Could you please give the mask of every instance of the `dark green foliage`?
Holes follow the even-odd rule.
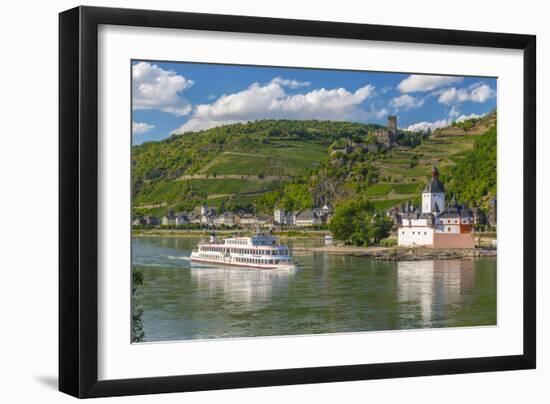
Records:
[[[282,141],[301,141],[312,142],[327,148],[334,141],[341,138],[362,139],[367,136],[369,129],[380,127],[376,125],[367,125],[359,123],[309,120],[259,120],[259,121],[222,126],[198,132],[193,132],[182,135],[174,135],[164,140],[157,142],[147,142],[140,145],[133,146],[132,155],[134,185],[139,185],[146,181],[162,178],[166,179],[175,178],[184,174],[194,174],[207,163],[222,152],[229,151],[255,152],[269,146],[275,146]]]
[[[400,131],[397,135],[397,143],[402,146],[406,146],[413,147],[413,148],[421,144],[423,139],[423,134],[419,133],[408,132]]]
[[[397,240],[395,239],[389,238],[385,238],[380,241],[380,245],[383,247],[392,247],[397,245]]]
[[[497,141],[496,128],[492,127],[486,134],[478,136],[475,141],[473,150],[464,154],[464,156],[450,171],[448,175],[443,178],[449,195],[455,194],[458,202],[467,204],[471,206],[478,206],[488,208],[488,202],[490,198],[496,197],[497,173],[496,169],[497,157]]]
[[[138,270],[134,267],[132,267],[132,323],[131,338],[132,342],[142,342],[145,336],[143,328],[143,309],[139,305],[136,300],[136,296],[139,292],[139,288],[143,283],[143,274]]]
[[[335,209],[335,213],[329,225],[329,228],[336,239],[344,241],[346,243],[361,246],[366,246],[377,243],[382,239],[388,236],[392,226],[391,219],[376,211],[373,205],[368,201],[364,199],[358,200],[349,200],[341,202]]]

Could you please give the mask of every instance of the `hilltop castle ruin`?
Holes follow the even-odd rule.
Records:
[[[397,117],[393,115],[388,116],[387,128],[378,129],[373,132],[374,135],[377,139],[379,143],[389,147],[393,144],[397,142]]]

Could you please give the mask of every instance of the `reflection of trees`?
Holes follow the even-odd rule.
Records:
[[[143,324],[143,309],[139,305],[136,300],[136,295],[138,294],[139,288],[143,283],[143,274],[139,270],[132,266],[132,298],[131,302],[132,308],[132,325],[131,338],[132,342],[142,342],[145,336]]]
[[[202,290],[208,290],[211,296],[221,291],[225,297],[229,300],[249,303],[260,300],[266,300],[271,296],[273,288],[281,287],[288,287],[289,278],[294,275],[295,270],[288,269],[266,270],[252,269],[221,267],[205,267],[198,266],[191,269],[191,277]]]
[[[420,316],[421,323],[425,326],[432,326],[438,322],[444,321],[449,315],[449,311],[454,310],[463,300],[465,295],[473,288],[474,278],[474,261],[440,260],[438,261],[398,261],[398,299],[402,307],[402,319],[406,322],[413,322]]]

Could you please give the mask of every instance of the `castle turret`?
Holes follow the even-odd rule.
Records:
[[[439,179],[439,173],[437,167],[434,166],[432,169],[432,177],[431,181],[427,184],[423,191],[422,196],[422,213],[432,213],[439,216],[440,211],[445,205],[445,189],[443,184]]]
[[[397,117],[392,115],[393,116],[388,116],[388,125],[387,123],[389,142],[393,143],[397,141]]]

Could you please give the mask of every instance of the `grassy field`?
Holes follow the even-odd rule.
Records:
[[[302,175],[308,170],[317,166],[321,160],[327,157],[328,153],[326,147],[312,142],[281,142],[274,145],[270,144],[253,151],[240,151],[238,150],[226,152],[221,154],[202,168],[198,173],[202,174],[216,175],[225,174],[277,176],[297,176]]]
[[[380,183],[372,185],[367,189],[366,194],[368,196],[378,196],[385,195],[389,194],[392,190],[394,186],[394,184],[388,183]]]
[[[225,200],[231,196],[252,194],[256,194],[269,191],[275,189],[280,185],[279,181],[246,180],[234,179],[214,179],[196,179],[183,181],[175,180],[157,183],[152,186],[150,191],[141,193],[135,201],[136,205],[150,204],[159,203],[164,201],[175,202],[180,201],[184,194],[184,190],[190,187],[199,193],[214,199]],[[220,199],[221,195],[224,198]]]
[[[393,192],[397,194],[410,194],[419,192],[422,187],[422,184],[418,183],[409,183],[405,184],[394,184],[393,188]]]

